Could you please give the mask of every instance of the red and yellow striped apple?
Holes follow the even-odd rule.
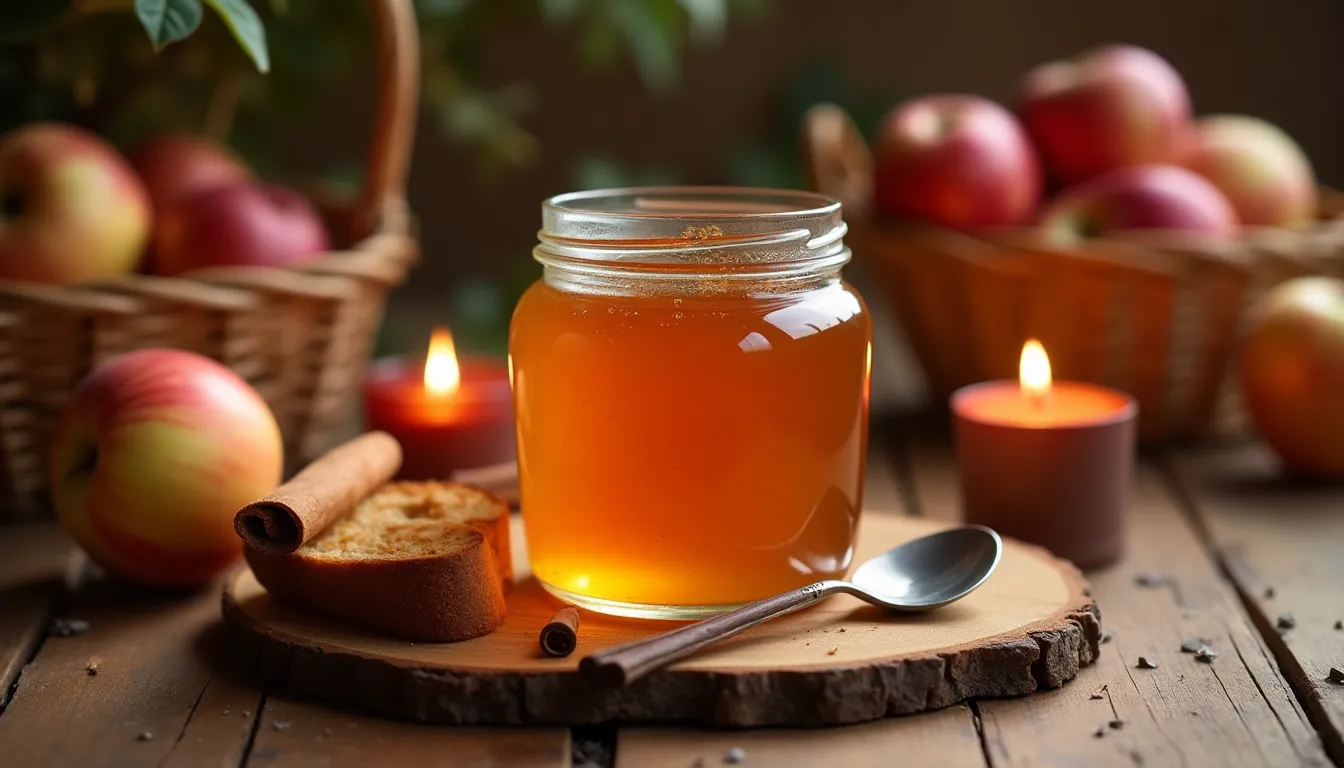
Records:
[[[157,211],[165,210],[174,204],[199,193],[226,186],[251,183],[255,177],[245,163],[227,148],[204,137],[190,134],[170,132],[154,136],[138,146],[129,159],[143,181],[151,201]]]
[[[11,130],[0,137],[0,280],[67,282],[133,272],[142,256],[150,232],[151,210],[144,187],[128,162],[111,146],[95,135],[77,127],[54,123],[35,123]]]
[[[1299,475],[1335,479],[1344,478],[1344,281],[1335,278],[1313,277],[1290,280],[1274,288],[1259,300],[1249,316],[1240,351],[1238,371],[1241,390],[1249,412],[1262,437],[1289,470]]]
[[[1208,179],[1225,194],[1236,210],[1242,224],[1281,227],[1294,227],[1306,224],[1316,215],[1317,189],[1312,167],[1304,151],[1285,131],[1262,119],[1239,115],[1211,115],[1197,121],[1191,148],[1184,165]]]
[[[1110,45],[1089,50],[1071,60],[1050,62],[1032,69],[1024,78],[1017,111],[1039,150],[1050,175],[1061,185],[1074,184],[1117,168],[1145,164],[1178,162],[1189,142],[1191,105],[1186,85],[1176,69],[1157,53],[1131,45]]]
[[[1034,149],[1012,112],[987,99],[970,95],[935,95],[910,100],[891,111],[884,119],[873,150],[875,202],[886,214],[959,228],[1002,226],[1023,223],[1034,211],[1041,193],[1041,173]]]
[[[1181,167],[1166,165],[1151,165],[1121,168],[1067,189],[1041,213],[1040,226],[1049,242],[1065,245],[1087,238],[1127,230],[1150,229],[1184,230],[1220,237],[1233,235],[1239,229],[1235,211],[1222,193],[1206,179]]]
[[[320,214],[306,198],[291,188],[276,185],[249,184],[216,187],[193,195],[168,208],[157,223],[154,244],[154,269],[157,274],[173,276],[201,268],[234,265],[282,267],[316,259],[327,249],[329,242]]]
[[[182,588],[202,585],[241,556],[241,545],[231,523],[236,510],[274,489],[283,474],[281,433],[269,408],[252,387],[230,369],[203,356],[178,349],[145,349],[124,354],[100,365],[78,384],[63,412],[54,437],[50,482],[53,503],[64,527],[98,565],[127,581],[154,587]]]

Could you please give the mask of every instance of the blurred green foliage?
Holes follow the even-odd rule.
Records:
[[[0,0],[0,130],[33,120],[54,119],[84,124],[126,147],[161,129],[201,131],[228,142],[265,176],[278,172],[276,137],[309,117],[319,100],[340,84],[368,76],[375,63],[367,0],[361,0]],[[769,9],[769,0],[414,0],[421,34],[423,107],[450,141],[471,146],[487,174],[527,167],[544,150],[525,124],[535,104],[528,82],[483,85],[487,30],[534,19],[575,39],[575,56],[594,71],[628,60],[655,96],[675,87],[681,61],[697,47],[722,41],[731,18],[757,16]],[[796,188],[803,185],[799,151],[801,116],[811,104],[830,100],[846,108],[870,138],[880,116],[907,93],[855,93],[828,61],[818,58],[780,86],[768,132],[723,150],[720,178],[687,179],[677,168],[654,165],[635,168],[603,153],[576,158],[570,166],[575,189],[693,182]],[[518,296],[540,275],[538,265],[525,258],[503,277],[472,277],[458,281],[443,301],[445,321],[451,324],[463,349],[501,352],[506,348],[508,320]],[[359,181],[362,147],[351,147],[349,156],[336,159],[324,178],[337,187],[353,189]],[[388,326],[377,343],[381,352],[421,349],[428,330]]]
[[[746,141],[725,146],[718,164],[718,176],[710,178],[689,178],[677,169],[662,165],[634,166],[602,153],[580,157],[572,166],[571,175],[573,188],[590,188],[691,183],[802,189],[805,184],[801,151],[801,129],[805,112],[816,103],[831,102],[843,107],[850,115],[871,146],[882,117],[894,106],[915,94],[897,85],[878,91],[857,90],[846,80],[830,59],[819,57],[806,62],[790,77],[780,84],[772,106],[767,130]]]
[[[783,84],[774,104],[771,131],[728,149],[725,159],[725,182],[736,185],[787,188],[805,187],[801,150],[803,116],[811,106],[824,102],[836,103],[848,112],[871,147],[880,119],[894,106],[914,94],[896,84],[879,92],[855,89],[829,60],[817,58],[805,63],[791,79]]]
[[[125,147],[164,129],[201,131],[229,142],[265,175],[275,167],[275,137],[306,116],[333,87],[367,75],[375,64],[368,5],[365,0],[3,0],[0,4],[0,130],[43,118],[84,124]],[[447,137],[474,147],[486,170],[502,171],[528,165],[541,149],[524,124],[533,102],[527,83],[482,86],[486,30],[533,17],[558,30],[570,30],[577,42],[576,56],[588,65],[602,68],[628,56],[652,92],[671,88],[688,47],[718,42],[731,15],[760,13],[767,0],[415,0],[421,34],[423,102]],[[351,158],[336,162],[332,176],[351,184],[359,147],[351,147]]]
[[[319,100],[343,84],[368,77],[375,64],[368,0],[0,0],[0,131],[35,120],[59,120],[84,125],[126,148],[164,129],[200,132],[232,145],[263,177],[281,174],[276,138],[310,117]],[[575,39],[575,56],[594,71],[629,59],[652,94],[674,88],[682,59],[696,47],[720,42],[732,17],[757,15],[768,9],[768,0],[414,0],[422,47],[422,106],[449,140],[473,148],[482,170],[493,175],[529,165],[543,149],[525,125],[534,103],[528,82],[483,85],[488,30],[535,20]],[[445,299],[447,315],[463,349],[503,351],[507,343],[507,322],[517,298],[537,277],[540,269],[529,258],[504,278],[459,280]],[[611,186],[633,176],[611,157],[581,159],[576,170],[583,186]],[[327,169],[323,180],[339,189],[353,190],[360,181],[362,148],[357,146]],[[415,350],[423,346],[426,328],[385,327],[376,344],[380,352]],[[664,168],[633,175],[641,183],[671,183],[675,176]]]

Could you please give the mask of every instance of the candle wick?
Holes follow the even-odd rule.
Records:
[[[1037,411],[1041,411],[1045,410],[1049,397],[1048,392],[1037,389],[1031,389],[1026,392],[1026,398],[1030,406]]]

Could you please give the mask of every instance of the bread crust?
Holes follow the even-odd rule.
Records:
[[[512,581],[508,510],[504,502],[478,489],[458,485],[489,501],[497,512],[492,518],[461,523],[444,521],[445,534],[460,538],[463,543],[448,554],[410,557],[350,557],[341,559],[313,556],[302,549],[290,554],[267,553],[249,546],[244,548],[245,558],[258,580],[274,598],[297,607],[376,631],[416,642],[455,642],[488,634],[502,623],[506,614],[505,589]],[[397,484],[402,492],[431,484]]]

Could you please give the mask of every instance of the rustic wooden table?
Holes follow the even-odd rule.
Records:
[[[1089,574],[1110,638],[1099,661],[1066,687],[1019,699],[983,700],[930,713],[835,729],[726,731],[633,727],[491,729],[431,727],[381,720],[304,701],[262,687],[234,668],[219,633],[217,589],[178,599],[134,594],[89,575],[82,560],[53,524],[0,528],[0,766],[256,766],[343,765],[710,766],[724,764],[730,750],[741,749],[742,765],[796,766],[1264,766],[1344,764],[1344,686],[1326,681],[1330,669],[1344,664],[1344,487],[1306,488],[1277,481],[1271,458],[1254,445],[1146,457],[1138,469],[1131,510],[1131,547],[1122,564]],[[950,518],[956,514],[954,468],[945,438],[898,439],[889,428],[874,432],[868,507],[888,513]],[[1207,665],[1178,650],[1183,639],[1203,636],[1219,656]],[[51,631],[54,619],[87,621],[87,631],[66,637]],[[1135,582],[1141,572],[1166,575],[1156,587]],[[1156,670],[1134,669],[1140,654],[1159,661]]]

